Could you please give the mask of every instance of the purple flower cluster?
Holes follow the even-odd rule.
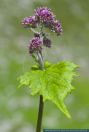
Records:
[[[49,48],[51,47],[51,40],[46,37],[47,36],[43,37],[43,38],[44,39],[40,38],[39,34],[34,34],[34,39],[33,37],[29,44],[29,52],[30,54],[38,52],[40,52],[41,54],[42,48],[43,45]]]
[[[28,27],[35,28],[37,27],[37,21],[36,16],[31,16],[33,17],[27,17],[22,20],[22,25],[24,25],[24,27]]]
[[[36,33],[34,34],[34,38],[30,41],[29,48],[29,53],[32,54],[38,52],[42,53],[41,52],[42,50],[42,46],[45,46],[49,48],[51,47],[51,41],[46,35],[43,31],[43,29],[42,31],[43,27],[49,28],[50,30],[54,32],[58,35],[60,35],[62,31],[62,28],[60,23],[57,19],[56,21],[56,18],[52,11],[50,11],[52,10],[46,7],[39,7],[41,8],[37,8],[35,11],[35,14],[33,16],[27,17],[22,20],[22,25],[24,25],[24,27],[29,28],[37,28],[37,27],[41,28],[40,31],[41,31],[40,33]],[[32,30],[33,32],[35,31],[33,30]]]
[[[41,41],[40,37],[35,37],[30,41],[29,50],[30,55],[31,54],[38,51],[41,52],[42,48],[42,39]]]
[[[35,15],[37,16],[38,20],[39,20],[44,23],[51,23],[55,18],[55,17],[51,10],[46,7],[41,7],[36,10],[35,11]]]
[[[41,8],[37,8],[35,11],[35,12],[34,16],[24,18],[22,21],[22,23],[24,26],[25,27],[37,28],[39,24],[43,24],[44,26],[49,28],[50,29],[52,30],[50,31],[54,31],[58,34],[56,35],[60,35],[61,31],[62,33],[62,28],[60,23],[57,19],[56,21],[56,18],[52,11],[50,11],[52,10],[46,7],[39,7]]]

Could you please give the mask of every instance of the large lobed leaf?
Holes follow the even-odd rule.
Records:
[[[22,76],[19,78],[20,82],[20,87],[24,85],[25,86],[29,87],[31,90],[31,94],[33,95],[40,94],[38,95],[43,95],[43,97],[44,101],[49,100],[53,102],[53,103],[57,105],[57,106],[66,116],[70,118],[70,115],[64,103],[64,99],[67,95],[67,94],[71,92],[74,88],[71,84],[73,77],[75,74],[73,70],[77,67],[76,65],[70,62],[69,62],[63,61],[65,62],[61,62],[56,64],[51,64],[47,62],[45,64],[45,70],[39,70],[37,66],[34,66],[31,70],[31,71],[26,73]]]

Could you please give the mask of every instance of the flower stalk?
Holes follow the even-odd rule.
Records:
[[[51,41],[48,37],[46,33],[43,32],[43,28],[47,28],[50,29],[51,32],[55,32],[57,36],[58,35],[61,35],[62,29],[60,22],[57,20],[55,16],[51,10],[52,9],[50,9],[46,7],[40,7],[35,10],[35,14],[33,16],[27,17],[22,20],[22,24],[25,28],[29,29],[34,33],[34,37],[30,40],[29,47],[28,45],[30,55],[32,56],[34,60],[38,63],[39,67],[40,70],[44,70],[44,63],[43,59],[42,52],[44,46],[48,48],[51,48]],[[42,121],[43,113],[44,104],[43,99],[43,95],[40,95],[40,100],[39,105],[38,116],[37,123],[36,132],[41,132]],[[36,28],[40,28],[39,32],[36,30],[35,30]]]
[[[43,58],[41,53],[37,52],[38,63],[39,65],[39,69],[42,70],[44,69],[44,65]]]
[[[42,121],[43,115],[43,110],[44,106],[43,97],[44,96],[40,95],[39,107],[38,116],[37,123],[36,132],[41,132]],[[39,67],[40,70],[44,70],[44,65],[43,58],[41,53],[37,52],[38,61]]]

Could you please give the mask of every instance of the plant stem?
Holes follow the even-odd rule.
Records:
[[[37,52],[37,56],[39,65],[40,70],[44,70],[44,63],[43,62],[42,53]]]
[[[40,34],[40,32],[38,32],[32,28],[30,28],[33,33]]]
[[[36,132],[41,132],[42,119],[43,115],[43,109],[44,105],[43,101],[43,97],[44,96],[40,95],[40,100],[39,107],[38,116],[37,125]]]
[[[43,96],[41,94],[40,96],[39,109],[38,114],[37,125],[36,132],[41,132],[42,121],[43,113],[44,102],[43,101]],[[43,60],[42,53],[37,52],[37,56],[39,65],[39,69],[42,70],[44,70],[44,65]]]

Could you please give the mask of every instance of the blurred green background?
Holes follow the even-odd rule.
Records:
[[[55,63],[55,62],[63,60],[68,60],[72,61],[80,66],[77,71],[79,73],[79,77],[75,78],[73,84],[76,88],[76,90],[66,98],[65,102],[72,116],[72,119],[68,119],[65,115],[60,112],[55,105],[50,102],[45,103],[43,123],[43,128],[69,128],[89,128],[89,0],[31,0],[0,0],[0,132],[35,132],[36,123],[38,107],[39,98],[38,96],[34,97],[30,96],[30,92],[28,88],[24,88],[20,89],[17,88],[18,84],[17,77],[21,75],[26,71],[28,71],[34,62],[31,57],[28,53],[28,45],[29,41],[33,34],[28,30],[24,29],[21,24],[21,20],[25,17],[33,14],[35,8],[41,6],[47,6],[53,10],[56,15],[57,19],[61,21],[63,29],[63,35],[60,37],[56,37],[56,35],[52,33],[50,36],[52,39],[53,44],[52,49],[46,50],[44,53],[44,59]]]

